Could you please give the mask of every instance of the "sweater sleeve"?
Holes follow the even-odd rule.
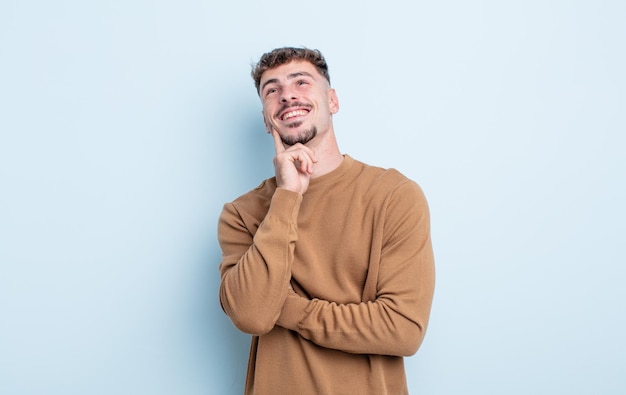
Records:
[[[291,291],[287,297],[277,324],[298,333],[305,338],[323,347],[354,353],[406,356],[414,354],[422,342],[429,318],[434,289],[434,262],[430,234],[430,220],[426,200],[418,185],[408,181],[396,189],[386,204],[382,246],[375,300],[358,303],[338,304],[334,302],[317,299],[309,300]]]
[[[259,336],[268,332],[274,327],[287,294],[297,237],[297,217],[302,198],[300,194],[278,188],[272,198],[268,212],[254,234],[248,229],[252,226],[246,223],[247,214],[239,211],[234,203],[225,204],[218,223],[218,238],[222,251],[222,260],[220,267],[221,279],[219,293],[221,306],[236,327],[244,332]]]

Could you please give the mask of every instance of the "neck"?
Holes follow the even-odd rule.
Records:
[[[341,164],[344,158],[340,151],[333,131],[331,130],[318,138],[314,139],[306,145],[314,151],[318,162],[314,165],[312,174],[310,178],[314,179],[329,173],[338,168]]]

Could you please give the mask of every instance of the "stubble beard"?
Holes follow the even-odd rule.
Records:
[[[298,143],[305,145],[310,141],[316,137],[317,133],[317,129],[315,124],[308,129],[302,131],[297,135],[288,135],[286,136],[280,135],[282,141],[285,145],[292,146]],[[290,128],[296,128],[302,125],[302,122],[297,122],[288,126]]]

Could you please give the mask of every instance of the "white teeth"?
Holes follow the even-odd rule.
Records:
[[[303,110],[296,110],[287,113],[281,118],[284,120],[286,120],[292,117],[303,115],[307,115],[307,111]]]

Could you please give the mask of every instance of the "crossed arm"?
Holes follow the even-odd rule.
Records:
[[[379,270],[376,277],[375,292],[371,299],[358,303],[338,304],[332,301],[316,299],[310,300],[295,293],[289,286],[297,234],[297,216],[302,195],[277,188],[268,212],[253,237],[248,229],[253,221],[231,204],[226,205],[219,222],[220,241],[224,254],[221,266],[222,278],[220,289],[220,300],[225,311],[240,330],[256,335],[266,334],[277,325],[295,331],[305,338],[323,347],[354,353],[393,355],[410,355],[416,352],[423,338],[429,316],[434,284],[434,272],[428,213],[425,200],[415,183],[407,183],[394,199],[390,199],[389,214],[385,226],[385,237],[380,256]],[[394,202],[401,200],[415,202],[411,210],[399,212],[394,207]]]

